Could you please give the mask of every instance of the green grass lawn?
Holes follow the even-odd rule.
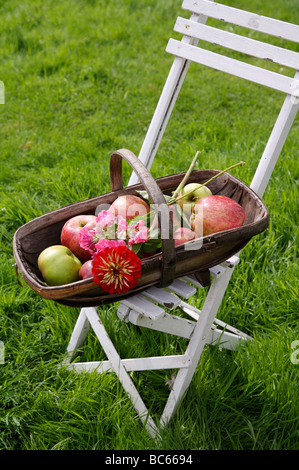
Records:
[[[1,28],[0,39],[0,80],[5,84],[5,104],[0,106],[0,254],[0,340],[5,353],[0,369],[0,449],[19,450],[91,450],[182,449],[229,450],[299,450],[298,395],[299,371],[293,342],[299,340],[298,269],[298,118],[294,124],[264,197],[271,219],[269,228],[250,242],[243,251],[240,265],[236,268],[217,317],[253,336],[254,340],[233,352],[209,346],[205,348],[193,380],[174,418],[161,433],[161,441],[154,441],[143,428],[130,402],[114,374],[74,374],[59,368],[79,311],[42,299],[26,285],[22,287],[17,283],[11,240],[17,228],[33,218],[68,204],[109,192],[109,157],[114,150],[125,147],[138,154],[173,59],[165,53],[168,37],[180,37],[172,32],[176,16],[190,16],[181,10],[181,0],[141,0],[62,0],[58,3],[48,0],[0,1]],[[241,160],[247,164],[234,170],[234,174],[249,184],[284,98],[281,94],[192,64],[151,170],[154,178],[186,170],[196,151],[202,150],[198,167],[223,169]],[[117,304],[100,308],[101,316],[122,357],[136,357],[181,353],[186,341],[121,322],[116,315]],[[171,370],[131,374],[154,418],[160,417],[169,392],[165,385]],[[226,4],[299,24],[298,0],[224,0]],[[80,352],[81,360],[96,360],[105,356],[91,332]],[[125,180],[129,178],[130,168],[124,167]],[[205,294],[198,292],[197,306]],[[299,51],[298,45],[290,44],[293,49]],[[283,45],[278,38],[274,44]]]

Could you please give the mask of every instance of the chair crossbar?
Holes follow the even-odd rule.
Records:
[[[280,47],[233,33],[193,21],[178,16],[174,29],[176,32],[199,39],[239,52],[272,62],[298,70],[299,68],[299,53]]]
[[[121,363],[125,368],[127,372],[136,371],[156,370],[167,369],[184,368],[189,366],[190,360],[189,355],[181,354],[183,355],[162,356],[142,358],[121,359]],[[67,368],[76,372],[81,372],[83,371],[88,372],[97,371],[98,373],[102,373],[110,371],[113,369],[112,364],[110,360],[105,360],[103,361],[79,362],[69,364]]]
[[[287,40],[299,43],[299,26],[294,24],[260,15],[213,2],[206,0],[183,0],[182,9],[190,11],[197,14],[203,15],[232,24],[247,28],[281,38]]]
[[[170,39],[166,48],[166,52],[193,62],[195,62],[238,77],[276,90],[299,98],[299,81],[281,74],[268,70],[234,59],[224,56],[220,54],[196,47],[174,39]]]

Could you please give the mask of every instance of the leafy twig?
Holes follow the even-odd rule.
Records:
[[[175,199],[168,202],[168,204],[172,204],[185,197],[190,195],[191,194],[195,191],[211,182],[211,181],[215,179],[222,174],[240,165],[242,166],[246,163],[242,161],[239,162],[221,171],[212,177],[204,183],[200,185],[196,188],[192,190],[181,196],[176,197]]]

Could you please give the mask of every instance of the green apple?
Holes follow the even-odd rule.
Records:
[[[186,195],[177,201],[181,208],[184,213],[189,216],[191,213],[193,207],[201,198],[213,195],[209,188],[198,183],[189,183],[179,192],[179,197]]]
[[[68,284],[77,281],[79,278],[79,271],[82,265],[81,261],[66,247],[61,245],[52,245],[41,252],[38,258],[38,266],[46,283],[51,286]]]

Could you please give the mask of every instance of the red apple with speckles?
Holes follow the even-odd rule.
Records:
[[[117,198],[110,206],[109,211],[114,212],[115,216],[119,215],[126,219],[126,220],[130,220],[138,216],[143,216],[147,214],[150,210],[150,208],[146,201],[137,196],[133,195],[122,195]]]
[[[232,199],[226,196],[216,195],[212,195],[200,199],[193,207],[190,220],[192,229],[196,232],[198,236],[205,236],[214,233],[239,227],[243,225],[245,218],[245,213],[241,205]]]
[[[66,222],[63,227],[61,233],[61,244],[69,248],[76,257],[83,263],[88,260],[91,259],[91,255],[89,251],[85,249],[80,246],[79,238],[79,234],[83,227],[88,226],[91,230],[96,224],[96,216],[92,215],[79,215],[73,217]]]
[[[185,243],[191,240],[193,240],[197,238],[197,237],[196,233],[192,230],[186,227],[180,227],[176,229],[173,236],[174,240],[175,246],[176,247]]]

